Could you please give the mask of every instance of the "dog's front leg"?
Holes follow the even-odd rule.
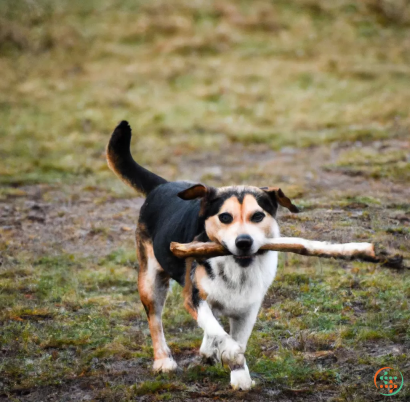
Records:
[[[230,334],[235,341],[242,347],[245,352],[247,344],[256,320],[259,309],[259,305],[252,305],[246,313],[236,316],[230,318]],[[250,389],[254,384],[254,380],[252,382],[245,358],[242,365],[238,364],[230,367],[231,369],[231,384],[234,389]]]
[[[201,271],[204,275],[203,268],[197,267],[197,263],[192,260],[188,260],[183,293],[184,295],[184,305],[188,311],[204,331],[204,339],[200,351],[203,356],[210,358],[214,358],[229,365],[232,371],[231,380],[231,385],[236,389],[250,389],[252,385],[248,370],[249,381],[235,380],[235,371],[247,369],[244,356],[244,348],[228,334],[224,330],[214,315],[206,300],[208,295],[200,285]]]
[[[238,387],[238,381],[235,376],[236,371],[242,369],[247,368],[244,356],[244,349],[230,335],[226,333],[213,314],[206,300],[200,300],[198,307],[194,306],[189,299],[185,299],[185,306],[193,318],[197,320],[198,324],[204,331],[204,339],[200,351],[202,355],[208,358],[214,358],[219,361],[228,364],[231,369],[231,385],[236,389],[240,388],[244,390],[250,389],[253,384],[249,376],[249,382],[241,381]]]
[[[239,343],[236,339],[226,333],[214,316],[207,302],[202,300],[197,311],[197,321],[200,327],[204,330],[205,334],[204,341],[206,340],[206,351],[201,351],[210,354],[214,354],[218,360],[228,364],[231,370],[231,379],[230,384],[235,389],[248,390],[255,384],[251,379],[244,355],[248,335],[244,344]],[[254,318],[250,330],[251,330],[255,321]]]
[[[217,359],[229,365],[241,364],[244,360],[244,349],[228,334],[227,334],[213,314],[208,304],[205,300],[202,300],[199,305],[197,311],[197,320],[198,324],[204,331],[206,337],[210,340],[211,344],[215,349]]]

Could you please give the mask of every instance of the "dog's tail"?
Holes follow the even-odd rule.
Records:
[[[125,183],[136,190],[146,195],[148,195],[153,189],[162,184],[166,183],[168,181],[144,168],[135,162],[130,152],[131,132],[131,127],[127,121],[122,121],[115,129],[106,148],[107,163],[111,170]]]

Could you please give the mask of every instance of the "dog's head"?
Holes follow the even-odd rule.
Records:
[[[209,239],[222,245],[230,251],[241,265],[246,266],[250,264],[254,256],[267,239],[279,236],[279,229],[275,218],[278,205],[288,208],[291,212],[298,213],[298,209],[280,189],[271,187],[261,188],[250,186],[234,186],[218,188],[208,187],[201,184],[197,184],[177,194],[179,197],[185,200],[201,199],[200,215],[205,221],[205,230]]]

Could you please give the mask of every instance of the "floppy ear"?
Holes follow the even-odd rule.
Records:
[[[265,191],[270,197],[274,197],[278,203],[280,205],[288,209],[293,213],[297,213],[300,212],[299,210],[292,202],[283,192],[280,188],[276,187],[262,187],[261,189]]]
[[[208,188],[205,186],[201,184],[197,184],[189,188],[178,193],[178,197],[184,200],[191,200],[199,198],[203,198],[208,192]]]

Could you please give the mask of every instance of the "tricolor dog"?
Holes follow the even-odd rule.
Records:
[[[107,158],[109,166],[124,182],[145,195],[146,199],[141,209],[136,234],[137,253],[139,262],[138,287],[141,300],[147,314],[154,352],[154,371],[167,372],[177,369],[177,365],[165,340],[162,323],[162,313],[171,277],[183,287],[184,305],[205,333],[199,353],[208,361],[219,361],[229,365],[231,372],[231,384],[234,389],[249,390],[253,385],[244,356],[248,340],[254,325],[264,296],[276,274],[278,254],[274,251],[263,251],[259,249],[266,239],[280,237],[280,232],[275,216],[279,204],[294,212],[299,211],[280,189],[248,186],[233,186],[216,188],[184,181],[170,182],[140,166],[133,159],[130,152],[131,128],[124,120],[115,129],[107,147]],[[179,259],[170,252],[170,242],[188,243],[195,240],[216,242],[227,248],[232,255],[205,259]],[[217,320],[218,315],[229,317],[230,329],[229,335]]]

